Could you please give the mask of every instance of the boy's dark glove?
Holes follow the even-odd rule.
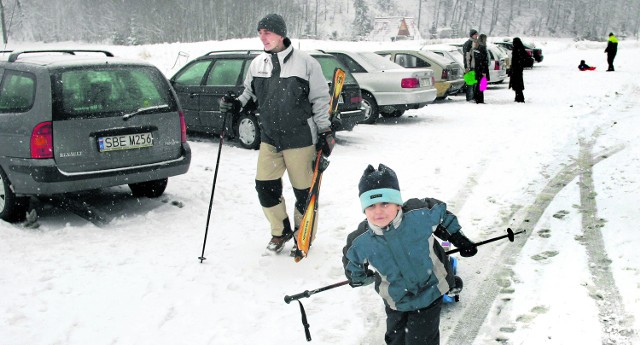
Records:
[[[352,288],[360,287],[364,286],[369,285],[375,281],[375,273],[371,270],[367,270],[366,277],[363,281],[359,282],[354,282],[350,281],[349,284]]]
[[[316,147],[317,151],[322,150],[323,154],[328,157],[331,153],[335,144],[335,139],[333,135],[332,131],[329,130],[324,132],[319,133],[318,138],[318,142]]]
[[[241,102],[236,98],[231,97],[227,96],[223,96],[220,100],[219,105],[219,109],[222,113],[226,113],[229,112],[233,114],[238,114],[242,106]]]
[[[471,257],[475,255],[478,251],[475,243],[471,241],[459,231],[450,236],[450,242],[456,246],[460,251],[460,255],[463,257]]]

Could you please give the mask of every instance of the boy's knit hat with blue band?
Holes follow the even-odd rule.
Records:
[[[362,209],[363,211],[368,207],[374,204],[383,202],[403,205],[398,179],[394,171],[390,168],[380,163],[377,170],[373,166],[369,165],[365,170],[359,182],[359,192]]]

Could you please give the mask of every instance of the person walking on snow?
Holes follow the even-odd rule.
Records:
[[[489,69],[489,57],[487,47],[487,36],[481,33],[476,43],[478,43],[477,48],[474,48],[472,52],[475,66],[474,67],[476,79],[478,81],[474,86],[474,97],[477,104],[484,103],[484,91],[480,91],[480,81],[484,76],[488,82],[490,80]]]
[[[235,99],[227,102],[224,97],[220,103],[220,111],[225,112],[230,111],[236,115],[248,102],[256,102],[260,115],[261,142],[258,157],[255,186],[262,209],[270,225],[271,238],[267,246],[267,253],[280,253],[286,242],[292,238],[301,221],[312,181],[313,171],[312,164],[318,150],[322,150],[324,155],[329,156],[335,144],[329,116],[329,107],[330,99],[328,86],[319,63],[307,53],[293,48],[287,34],[287,28],[284,20],[279,14],[269,14],[258,22],[257,29],[265,50],[252,61],[245,79],[243,93]],[[295,196],[294,225],[292,229],[282,192],[283,188],[282,178],[286,169]]]
[[[367,219],[359,224],[358,229],[348,235],[342,259],[346,277],[352,287],[364,286],[375,282],[375,289],[383,300],[387,317],[385,339],[386,344],[399,345],[438,345],[440,316],[443,295],[455,287],[451,263],[440,243],[433,236],[449,241],[459,248],[462,257],[470,257],[477,253],[476,245],[463,234],[456,216],[447,210],[444,202],[431,198],[402,200],[398,179],[394,170],[380,163],[377,170],[370,164],[365,170],[358,185],[361,207]]]
[[[515,102],[525,103],[523,91],[525,88],[523,78],[523,73],[524,67],[531,58],[526,51],[522,42],[518,36],[513,39],[512,60],[510,72],[511,73],[508,87],[515,91]]]
[[[607,71],[613,71],[615,70],[613,65],[615,57],[617,53],[618,41],[616,37],[615,37],[613,33],[609,33],[609,36],[607,46],[604,52],[607,53],[607,57],[608,67]]]
[[[463,45],[464,68],[466,73],[473,69],[469,64],[467,57],[472,52],[473,46],[473,42],[478,40],[478,32],[474,29],[470,29],[470,37]],[[470,101],[474,99],[474,90],[473,86],[466,85],[466,101]]]

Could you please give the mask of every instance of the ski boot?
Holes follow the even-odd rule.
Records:
[[[272,253],[276,254],[279,253],[283,250],[284,246],[288,241],[292,239],[293,235],[293,231],[286,231],[280,236],[274,236],[273,235],[266,248],[267,252],[268,253]]]

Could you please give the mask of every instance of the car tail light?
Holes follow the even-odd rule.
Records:
[[[448,80],[449,72],[447,69],[443,69],[441,79],[446,80]]]
[[[531,57],[532,57],[533,53],[531,50],[527,49],[526,50],[527,54]]]
[[[497,60],[495,60],[495,63],[494,70],[500,70],[500,62]]]
[[[435,76],[432,76],[431,79],[431,84],[432,86],[436,84],[435,80]]]
[[[401,82],[401,87],[404,88],[418,88],[420,85],[419,80],[416,78],[403,78]]]
[[[355,104],[353,103],[357,104],[362,102],[362,97],[360,96],[355,96],[350,98],[350,103]]]
[[[53,147],[52,126],[52,122],[42,122],[35,126],[32,132],[30,143],[31,158],[40,159],[44,159],[53,158]]]
[[[179,115],[181,131],[181,141],[182,143],[186,143],[187,142],[186,125],[184,114],[184,112],[183,111],[179,111]]]

